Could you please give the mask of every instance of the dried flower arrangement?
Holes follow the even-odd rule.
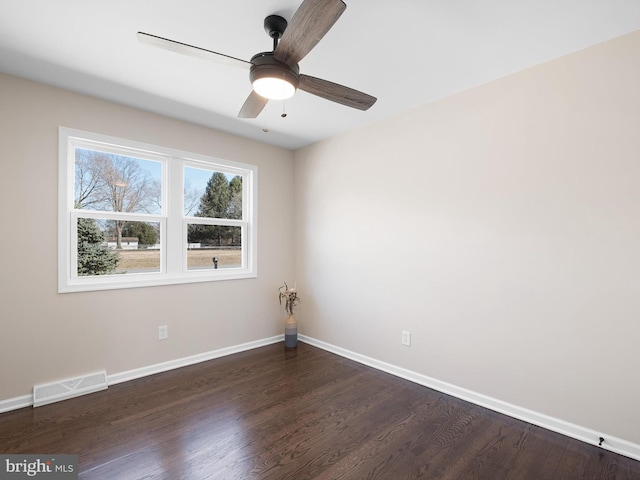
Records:
[[[286,311],[289,315],[293,315],[294,308],[300,301],[296,290],[296,286],[289,288],[286,282],[279,289],[279,302],[282,306],[284,300],[284,302]]]

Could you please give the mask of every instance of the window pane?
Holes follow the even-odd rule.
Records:
[[[90,276],[160,272],[160,222],[137,222],[88,218],[78,218],[77,271],[78,276]]]
[[[76,208],[103,211],[160,214],[162,209],[162,163],[160,162],[84,149],[75,148],[75,178],[74,199]]]
[[[223,268],[242,268],[242,242],[241,227],[233,226],[220,226],[188,224],[187,266],[188,270],[195,270]]]
[[[212,170],[189,167],[184,168],[184,216],[232,219],[242,219],[242,177]]]

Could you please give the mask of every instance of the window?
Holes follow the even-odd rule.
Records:
[[[60,127],[59,136],[59,293],[68,292],[247,278],[256,276],[256,203],[257,167],[209,157]]]

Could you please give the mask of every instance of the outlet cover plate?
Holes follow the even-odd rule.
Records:
[[[159,340],[163,340],[168,338],[168,327],[166,326],[159,326],[158,329],[158,338]]]

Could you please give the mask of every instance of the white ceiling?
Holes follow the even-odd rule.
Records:
[[[248,60],[256,53],[271,50],[272,42],[263,29],[263,18],[274,13],[290,19],[302,0],[0,0],[0,71],[73,90],[284,147],[294,149],[358,127],[586,47],[640,29],[640,0],[346,0],[347,10],[315,49],[300,62],[301,73],[340,83],[378,97],[378,102],[365,113],[300,92],[286,102],[287,118],[281,118],[283,102],[271,102],[256,120],[240,120],[236,115],[251,89],[246,70],[161,50],[137,41],[136,31],[143,31]]]

